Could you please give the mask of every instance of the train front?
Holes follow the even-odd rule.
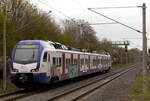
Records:
[[[43,50],[43,46],[42,46],[40,41],[36,40],[24,40],[26,41],[21,41],[17,43],[13,50],[11,58],[11,79],[12,83],[13,83],[18,87],[24,88],[29,87],[36,83],[45,82],[44,80],[43,82],[44,76],[46,79],[46,75],[45,73],[41,73],[39,69],[40,69],[40,58]]]

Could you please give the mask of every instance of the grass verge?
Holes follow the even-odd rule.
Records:
[[[143,93],[142,90],[142,82],[143,84],[142,74],[140,73],[129,87],[127,90],[127,95],[123,97],[124,98],[120,101],[150,101],[150,72],[148,72],[147,77],[148,84],[147,87],[148,92],[147,93]]]

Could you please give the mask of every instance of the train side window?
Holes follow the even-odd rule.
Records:
[[[85,65],[88,65],[88,59],[85,59]]]
[[[48,56],[48,62],[50,62],[50,53]]]
[[[82,67],[84,64],[84,59],[80,59],[81,63],[80,61]]]
[[[94,58],[92,61],[93,65],[91,66],[94,66]]]
[[[105,59],[103,59],[103,65],[105,65]]]
[[[77,59],[74,59],[74,64],[77,65]]]
[[[97,58],[96,60],[96,66],[100,65],[99,64],[99,60]]]
[[[95,59],[93,59],[93,66],[97,66],[97,60]]]
[[[47,52],[45,52],[43,58],[43,62],[47,62]]]
[[[101,59],[101,63],[103,66],[103,59]]]
[[[71,60],[70,62],[70,59],[66,59],[66,68],[69,68],[70,64]]]
[[[57,61],[56,63],[58,67],[59,65],[59,58],[56,58],[56,62]]]
[[[56,59],[57,58],[53,57],[53,65],[56,65]]]
[[[96,65],[100,65],[100,59],[96,60],[99,62],[97,62],[98,64]]]
[[[62,65],[60,56],[59,58],[59,66],[61,66]]]
[[[88,66],[89,66],[89,59],[87,57],[85,60],[85,65]]]

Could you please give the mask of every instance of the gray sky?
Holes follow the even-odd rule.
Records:
[[[147,7],[147,36],[150,40],[150,2],[149,0],[30,0],[32,3],[41,9],[48,12],[49,10],[53,10],[51,14],[55,19],[58,22],[62,21],[64,19],[70,19],[67,17],[78,19],[84,19],[84,20],[89,22],[90,23],[100,23],[113,22],[103,17],[92,12],[87,10],[87,8],[94,7],[106,7],[134,6],[140,6],[143,4],[141,3],[146,3]],[[122,41],[125,39],[126,39],[132,42],[131,43],[130,48],[136,48],[134,47],[141,49],[142,47],[142,34],[136,32],[121,25],[117,24],[113,24],[109,25],[92,25],[96,32],[99,39],[100,40],[104,39],[102,38],[107,38],[108,40],[115,41]],[[140,8],[127,8],[125,9],[100,9],[95,11],[97,11],[112,18],[117,20],[134,28],[138,30],[142,31],[142,9]],[[150,45],[149,43],[150,41],[149,39],[148,42],[148,48]]]

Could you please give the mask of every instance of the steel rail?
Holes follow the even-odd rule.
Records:
[[[113,81],[119,78],[120,77],[124,74],[137,67],[132,67],[132,68],[128,69],[127,70],[119,74],[118,75],[116,74],[115,77],[113,77],[110,80],[107,81],[104,81],[105,82],[95,87],[94,87],[86,92],[85,93],[83,93],[82,94],[72,99],[72,101],[75,101],[78,100],[95,91],[95,90],[97,90],[98,88],[103,87],[104,85],[111,83]],[[117,75],[117,76],[116,75]]]
[[[21,93],[17,93],[9,96],[4,96],[7,98],[3,98],[4,100],[5,101],[14,101],[27,97],[40,93],[45,91],[45,89],[40,89],[38,90],[34,90],[30,92],[29,91],[27,92],[25,91]]]
[[[61,99],[63,97],[75,92],[75,91],[79,91],[77,90],[81,91],[79,90],[87,87],[91,85],[106,79],[109,77],[116,75],[116,72],[103,78],[98,79],[92,82],[90,82],[82,86],[81,86],[71,89],[70,90],[65,92],[61,94],[56,95],[48,99],[48,101],[53,101],[54,100]],[[135,65],[131,65],[133,66],[129,66],[129,68],[126,68],[117,72],[117,74],[121,72],[122,70],[124,74],[124,70],[127,70],[125,69],[129,70],[136,67]],[[77,97],[75,98],[71,100],[73,100],[76,99],[75,100],[79,98]],[[80,95],[82,96],[85,94]],[[94,88],[97,89],[97,88],[98,87]],[[131,69],[131,67],[132,67],[132,68]],[[120,75],[119,74],[119,76],[120,76]],[[112,81],[112,80],[111,79],[111,81]],[[105,82],[105,84],[106,84],[106,83]],[[104,84],[103,83],[103,85],[104,85]],[[101,84],[101,86],[102,86],[102,85]],[[94,90],[94,89],[93,88],[93,90]],[[89,90],[89,92],[90,92],[90,91]],[[79,97],[80,99],[80,96]]]
[[[0,99],[5,97],[9,96],[22,92],[24,90],[20,89],[22,90],[17,90],[9,92],[8,92],[1,94],[0,95]]]

